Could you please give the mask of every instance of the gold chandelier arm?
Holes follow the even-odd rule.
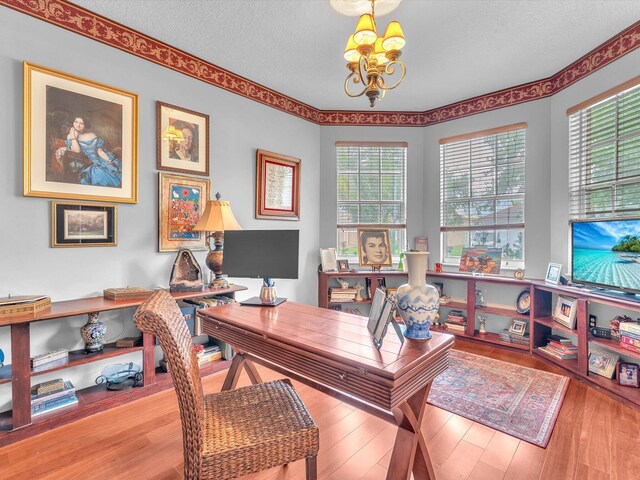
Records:
[[[402,73],[400,78],[397,82],[390,86],[386,86],[383,79],[382,84],[379,84],[379,87],[384,90],[390,90],[396,88],[403,80],[405,76],[406,72],[406,68],[403,62],[394,60],[390,62],[385,65],[385,70],[384,70],[387,75],[394,75],[396,66],[400,66]]]
[[[352,79],[354,84],[363,83],[359,77],[357,72],[353,72],[349,74],[345,81],[344,88],[345,92],[348,96],[353,98],[358,97],[363,95],[367,89],[367,85],[363,85],[363,88],[361,92],[356,94],[352,94],[349,90],[349,84]]]

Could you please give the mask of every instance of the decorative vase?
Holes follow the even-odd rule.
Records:
[[[88,322],[81,327],[81,335],[85,343],[85,353],[91,353],[100,351],[104,348],[102,343],[106,333],[106,325],[102,322],[98,320],[99,313],[96,312],[88,314]]]
[[[259,297],[262,303],[266,305],[272,305],[276,302],[277,298],[277,294],[274,280],[266,277],[263,281],[263,285],[261,288],[260,295]]]
[[[424,340],[432,338],[429,328],[438,318],[439,302],[439,295],[436,287],[425,282],[427,268],[428,252],[405,252],[405,263],[408,269],[408,283],[400,286],[397,291],[397,308],[406,326],[405,338]]]

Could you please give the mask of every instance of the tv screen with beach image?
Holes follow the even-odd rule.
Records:
[[[632,220],[597,221],[587,222],[576,222],[572,224],[572,282],[577,283],[587,283],[609,288],[626,291],[640,292],[640,220]]]

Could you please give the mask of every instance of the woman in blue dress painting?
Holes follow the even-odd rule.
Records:
[[[121,165],[118,159],[110,152],[106,151],[102,148],[105,141],[94,133],[89,131],[85,131],[85,123],[83,117],[76,117],[70,130],[67,136],[66,145],[69,150],[78,153],[82,153],[92,162],[79,173],[79,180],[80,184],[96,186],[121,187],[122,181]]]

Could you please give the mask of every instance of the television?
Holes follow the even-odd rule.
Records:
[[[571,270],[572,282],[621,291],[632,294],[640,293],[640,219],[626,219],[622,220],[606,220],[576,221],[571,223],[571,233],[572,241],[571,246],[572,266]]]
[[[286,279],[298,279],[299,230],[234,230],[224,232],[223,263],[222,272],[230,277],[239,278],[263,278]]]

